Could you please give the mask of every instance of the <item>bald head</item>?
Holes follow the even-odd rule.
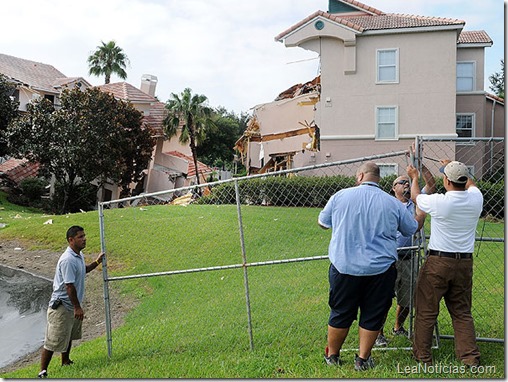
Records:
[[[380,179],[380,171],[379,166],[375,163],[371,161],[362,164],[358,169],[356,175],[358,185],[359,184],[365,181],[369,181],[379,183]]]

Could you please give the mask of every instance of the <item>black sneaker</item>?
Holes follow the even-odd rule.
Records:
[[[343,363],[342,362],[339,355],[335,354],[328,355],[328,347],[325,348],[325,352],[324,359],[326,364],[330,366],[339,366]]]
[[[40,371],[37,377],[38,378],[42,379],[43,378],[47,378],[48,376],[48,375],[46,370],[42,370],[41,373]]]
[[[354,369],[357,371],[364,371],[375,367],[374,362],[371,357],[370,355],[367,360],[363,359],[356,354],[355,356],[355,360]]]
[[[379,333],[376,339],[374,346],[379,347],[386,347],[388,343],[388,342],[385,336],[380,333]]]
[[[333,354],[329,356],[326,356],[325,354],[324,359],[327,365],[332,366],[338,366],[342,365],[342,362],[339,355]]]
[[[400,336],[402,335],[408,337],[408,333],[402,325],[398,330],[393,329],[393,334],[396,336]]]

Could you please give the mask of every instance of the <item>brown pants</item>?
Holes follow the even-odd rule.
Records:
[[[443,296],[452,321],[455,339],[455,351],[457,358],[467,365],[475,365],[479,363],[480,353],[476,343],[474,323],[471,312],[472,296],[472,289],[473,259],[457,259],[434,256],[429,256],[421,268],[416,285],[415,306],[415,320],[413,350],[415,358],[422,362],[432,363],[432,354],[431,350],[434,326],[438,317],[440,301]]]

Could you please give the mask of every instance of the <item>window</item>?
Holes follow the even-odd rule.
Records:
[[[395,174],[395,175],[399,174],[397,172],[397,165],[395,164],[378,164],[378,166],[380,170],[380,174],[381,178]]]
[[[377,50],[377,83],[394,83],[398,82],[398,49],[388,49],[386,50]]]
[[[459,138],[471,138],[475,137],[475,114],[456,114],[456,132]],[[465,142],[461,142],[461,144],[469,144]]]
[[[380,140],[387,139],[396,139],[397,133],[397,107],[377,107],[376,112],[376,139]]]
[[[456,66],[457,75],[456,84],[456,92],[466,92],[473,91],[475,86],[475,62],[459,62]]]

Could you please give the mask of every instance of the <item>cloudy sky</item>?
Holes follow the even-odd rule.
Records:
[[[293,85],[311,80],[318,74],[318,61],[315,53],[298,48],[286,48],[282,43],[273,41],[276,35],[318,10],[328,11],[327,0],[102,0],[73,1],[65,0],[24,0],[3,2],[0,27],[0,53],[50,64],[69,77],[82,76],[94,85],[102,84],[105,79],[88,76],[87,58],[102,41],[115,40],[130,59],[127,82],[139,88],[142,74],[151,74],[158,77],[156,95],[164,103],[172,93],[179,93],[188,86],[196,93],[207,95],[211,107],[222,106],[239,114],[259,104],[272,101],[279,93]],[[485,30],[494,41],[494,45],[486,50],[486,77],[500,70],[500,61],[504,56],[504,2],[499,0],[366,0],[362,2],[385,12],[456,18],[466,21],[465,30]],[[113,75],[112,82],[122,81]]]

